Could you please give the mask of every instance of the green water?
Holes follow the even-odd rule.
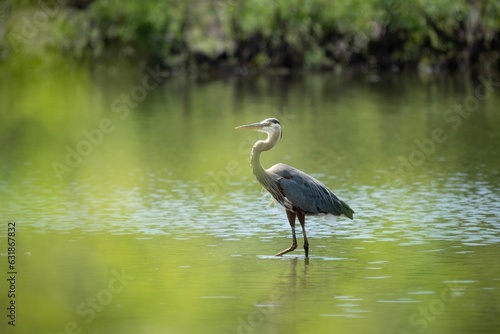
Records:
[[[472,81],[463,76],[439,76],[342,74],[208,78],[145,73],[136,76],[117,68],[19,66],[1,68],[0,99],[0,186],[1,220],[0,246],[2,333],[443,333],[494,333],[500,328],[500,149],[500,85],[497,81]],[[237,126],[271,117],[279,117],[284,129],[281,143],[261,156],[264,166],[285,162],[316,176],[344,199],[356,212],[354,221],[339,219],[336,223],[308,216],[306,225],[310,243],[310,260],[305,262],[301,237],[298,250],[278,259],[271,255],[291,245],[291,235],[283,209],[271,206],[250,172],[249,155],[251,146],[262,134],[232,130]],[[15,298],[9,298],[8,223],[16,221]],[[10,301],[16,304],[16,326],[7,325]]]

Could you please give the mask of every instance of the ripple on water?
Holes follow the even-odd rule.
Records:
[[[412,299],[408,298],[399,298],[397,299],[387,299],[377,300],[378,303],[383,303],[400,304],[406,304],[421,303],[422,301]]]
[[[233,240],[258,236],[263,242],[277,238],[289,237],[290,229],[282,207],[266,207],[267,200],[261,200],[249,184],[211,198],[195,189],[203,189],[203,185],[154,175],[150,175],[146,193],[139,186],[128,189],[110,184],[80,183],[74,182],[65,187],[57,184],[42,196],[23,192],[23,201],[11,201],[5,206],[6,213],[26,211],[21,203],[29,203],[36,212],[31,222],[35,229],[68,231],[76,228],[88,233],[105,232],[116,234],[138,233],[179,236],[180,231],[188,231],[179,237],[189,237],[187,233],[195,230],[200,234],[206,234],[226,240]],[[500,205],[498,188],[480,175],[475,179],[464,172],[450,175],[438,176],[435,181],[410,184],[399,183],[389,186],[356,185],[349,189],[342,189],[338,192],[349,194],[350,202],[356,212],[354,221],[342,218],[335,222],[313,217],[307,217],[308,236],[312,239],[337,238],[367,242],[398,242],[399,247],[410,247],[424,244],[433,240],[457,241],[468,247],[475,247],[500,243]],[[69,212],[80,219],[68,219]],[[15,193],[15,189],[10,189],[9,193]]]
[[[362,318],[366,317],[362,314],[371,313],[372,311],[361,308],[363,307],[362,303],[364,300],[364,298],[358,298],[353,296],[345,295],[340,295],[338,296],[334,296],[334,300],[336,301],[335,307],[341,310],[341,312],[319,314],[319,316],[328,317],[334,317],[357,318]]]
[[[334,317],[353,318],[365,318],[365,317],[356,313],[368,313],[372,311],[364,310],[353,310],[351,311],[345,311],[348,312],[352,312],[350,313],[341,313],[323,314],[319,314],[319,316],[324,317]]]
[[[417,291],[409,291],[408,294],[415,295],[431,295],[437,293],[433,290],[419,290]]]

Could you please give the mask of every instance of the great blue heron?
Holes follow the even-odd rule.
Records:
[[[293,240],[291,246],[275,255],[280,256],[296,249],[297,243],[295,228],[295,221],[297,217],[301,225],[304,241],[305,256],[308,257],[309,244],[307,239],[305,227],[305,215],[329,215],[339,216],[344,215],[353,220],[354,211],[323,184],[311,176],[299,170],[285,164],[279,163],[266,170],[260,164],[260,153],[271,149],[278,143],[282,136],[281,124],[276,118],[268,118],[259,123],[250,124],[237,127],[235,129],[260,131],[268,134],[267,140],[259,140],[253,145],[251,153],[251,164],[253,172],[257,179],[276,201],[285,207],[289,223],[291,227]]]

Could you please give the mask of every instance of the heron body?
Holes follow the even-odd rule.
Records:
[[[308,257],[309,244],[307,238],[305,227],[305,215],[324,215],[345,216],[353,220],[353,210],[322,183],[313,177],[297,169],[285,164],[279,163],[265,170],[260,163],[260,153],[271,149],[278,143],[282,135],[281,123],[276,118],[268,118],[261,122],[237,127],[236,129],[248,129],[267,133],[267,139],[258,141],[253,145],[251,153],[251,164],[253,172],[257,179],[276,201],[285,207],[287,215],[292,231],[292,245],[275,256],[280,256],[296,249],[297,245],[295,230],[295,221],[297,217],[301,226],[304,239],[304,248],[306,257]]]

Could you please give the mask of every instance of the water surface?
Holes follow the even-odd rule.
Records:
[[[67,66],[60,70],[2,69],[1,98],[0,198],[4,232],[9,221],[17,222],[17,332],[56,333],[80,329],[82,333],[327,333],[424,333],[495,332],[499,328],[500,270],[500,222],[499,86],[456,76],[438,76],[339,74],[239,77],[208,79],[172,75],[150,91],[143,86],[145,74],[137,76]],[[306,218],[311,257],[306,262],[302,248],[278,259],[271,255],[289,246],[292,237],[283,209],[271,205],[250,172],[249,148],[262,134],[234,131],[234,127],[269,117],[279,117],[284,128],[282,142],[261,158],[265,167],[281,161],[306,171],[325,183],[355,210],[355,221]],[[0,236],[2,257],[6,257],[6,231]],[[4,279],[0,291],[9,290]]]

